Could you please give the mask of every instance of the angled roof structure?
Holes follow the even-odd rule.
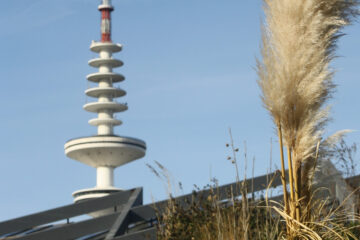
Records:
[[[14,219],[2,222],[0,222],[0,240],[7,240],[11,239],[24,240],[68,240],[72,239],[83,240],[110,240],[114,239],[125,240],[145,240],[143,239],[156,240],[156,235],[157,213],[160,214],[167,208],[168,200],[145,205],[142,204],[142,188],[136,188],[130,190],[112,193],[104,197],[85,200],[72,204],[49,210]],[[269,179],[275,179],[272,183],[272,187],[280,186],[281,182],[277,173],[266,175],[243,181],[239,183],[233,183],[221,186],[218,189],[219,200],[226,200],[231,190],[235,196],[240,196],[240,191],[235,190],[243,184],[248,187],[248,192],[257,192],[267,188]],[[178,203],[185,205],[194,200],[193,193],[175,198]],[[97,217],[84,219],[76,222],[72,219],[82,216],[86,216],[99,211],[106,213]],[[200,195],[204,197],[210,195],[210,190],[203,190]]]
[[[143,205],[142,200],[142,187],[129,190],[113,193],[108,196],[81,201],[76,203],[45,211],[14,219],[2,222],[0,222],[0,240],[8,240],[12,239],[21,240],[75,240],[156,240],[156,232],[157,216],[163,212],[169,204],[167,200],[149,204]],[[217,189],[219,200],[225,200],[229,198],[230,191],[236,196],[240,196],[239,186],[246,186],[247,192],[252,193],[260,192],[268,188],[270,181],[272,189],[281,185],[280,173],[276,172],[271,174],[261,176],[250,179],[221,186]],[[178,203],[185,206],[192,201],[198,201],[194,198],[194,194],[188,194],[175,198]],[[359,186],[359,176],[346,179],[347,184],[353,186]],[[98,211],[107,214],[92,218],[85,218],[83,217]],[[204,190],[199,192],[196,196],[206,197],[210,194],[211,190]],[[282,195],[272,198],[281,201]],[[82,220],[75,221],[79,216],[83,216]]]

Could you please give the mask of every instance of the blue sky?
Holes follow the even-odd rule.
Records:
[[[259,98],[260,93],[256,83],[255,58],[259,56],[261,11],[261,0],[113,0],[116,10],[113,14],[113,41],[124,44],[124,51],[115,56],[125,62],[125,66],[116,70],[126,76],[126,81],[119,85],[129,93],[122,101],[128,102],[129,111],[117,115],[125,123],[116,129],[116,134],[140,138],[147,142],[148,150],[145,158],[121,167],[115,171],[115,186],[125,189],[140,186],[144,187],[144,202],[165,199],[166,191],[164,184],[145,166],[156,160],[168,168],[176,182],[181,180],[185,194],[193,189],[193,184],[204,187],[212,176],[217,178],[221,185],[235,180],[235,169],[226,159],[229,153],[225,145],[229,140],[228,127],[232,128],[235,143],[241,150],[239,163],[242,175],[244,171],[243,148],[246,140],[249,162],[255,156],[255,175],[265,174],[269,168],[270,142],[273,138],[273,162],[278,165],[276,139],[272,123]],[[19,0],[9,1],[0,8],[0,35],[2,46],[0,64],[2,93],[0,97],[2,102],[0,150],[1,173],[0,178],[0,221],[54,207],[72,203],[72,191],[95,186],[95,169],[65,157],[63,144],[71,138],[96,134],[96,129],[86,122],[95,116],[81,109],[86,100],[84,92],[88,85],[85,76],[97,70],[87,66],[87,61],[97,55],[89,51],[90,40],[99,40],[100,18],[96,0]],[[359,58],[360,28],[357,24],[346,29],[347,35],[339,42],[338,57],[333,66],[337,71],[335,81],[339,86],[332,102],[332,121],[328,128],[328,133],[343,129],[360,129],[360,115],[358,110],[359,94]],[[350,142],[360,142],[360,132],[354,132],[346,138]],[[247,172],[251,173],[251,163]]]

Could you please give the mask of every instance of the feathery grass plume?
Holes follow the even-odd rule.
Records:
[[[326,105],[328,100],[331,96],[335,86],[332,79],[334,72],[330,67],[330,63],[334,59],[337,40],[343,35],[341,31],[343,27],[351,23],[359,13],[358,8],[359,0],[263,0],[266,21],[262,27],[262,61],[257,61],[257,70],[259,77],[258,83],[262,91],[262,99],[265,107],[270,113],[279,131],[279,141],[283,139],[288,152],[289,169],[294,171],[289,171],[290,189],[290,210],[292,217],[296,216],[297,221],[301,220],[300,205],[300,198],[305,204],[310,195],[304,196],[301,192],[303,183],[307,181],[309,174],[301,170],[304,164],[310,165],[314,162],[318,143],[321,139],[325,126],[329,118],[329,109]]]
[[[303,174],[306,174],[307,177],[303,177],[308,181],[303,183],[303,189],[311,189],[311,188],[313,184],[313,180],[317,166],[317,162],[318,158],[323,159],[329,158],[333,157],[334,153],[335,150],[336,152],[336,146],[339,142],[343,141],[344,136],[349,133],[353,132],[353,130],[346,129],[344,130],[338,131],[324,140],[320,142],[319,140],[316,153],[316,157],[313,160],[315,161],[308,161],[303,164]]]

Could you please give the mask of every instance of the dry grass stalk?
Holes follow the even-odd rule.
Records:
[[[283,194],[285,210],[288,214],[289,212],[289,205],[288,194],[286,184],[285,167],[285,163],[283,150],[282,131],[280,123],[278,126],[278,135],[280,148],[281,166],[281,177],[283,188]]]
[[[287,148],[287,154],[289,170],[288,172],[289,176],[290,195],[290,200],[291,200],[289,205],[290,207],[290,213],[292,217],[295,217],[295,203],[294,198],[295,200],[294,191],[295,193],[294,186],[294,175],[292,159],[291,154],[291,150],[288,146]]]

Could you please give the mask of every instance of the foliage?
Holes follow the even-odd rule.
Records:
[[[294,239],[303,240],[307,239],[316,240],[358,240],[360,231],[359,216],[351,216],[341,205],[336,207],[329,199],[315,199],[312,203],[312,209],[307,220],[300,224],[300,229],[291,221],[297,221],[286,213],[280,204],[262,199],[254,200],[251,199],[243,201],[240,199],[232,197],[230,192],[228,201],[219,201],[218,195],[215,191],[211,191],[211,195],[206,198],[202,197],[199,193],[193,191],[193,200],[182,205],[173,198],[168,201],[168,205],[164,213],[158,212],[157,239],[162,240],[277,240]],[[288,234],[285,223],[290,221],[292,229],[292,235]]]
[[[170,199],[165,214],[159,215],[158,234],[158,240],[190,240],[194,239],[198,240],[213,239],[233,240],[252,239],[265,239],[274,240],[278,238],[285,227],[280,221],[279,215],[273,215],[262,201],[258,202],[249,201],[246,205],[243,201],[234,198],[225,202],[219,202],[216,192],[212,191],[209,197],[205,198],[198,196],[196,192],[193,193],[193,199],[197,199],[185,207],[177,203],[175,199]]]

